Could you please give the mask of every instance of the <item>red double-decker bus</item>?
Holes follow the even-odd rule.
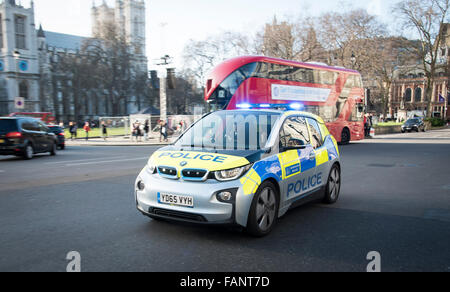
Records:
[[[56,119],[51,112],[16,112],[14,113],[12,113],[8,116],[13,117],[29,117],[39,119],[43,122],[47,124],[55,123]]]
[[[332,134],[338,142],[345,144],[349,142],[364,139],[364,90],[360,73],[356,71],[338,67],[333,67],[318,63],[304,63],[260,56],[246,56],[228,60],[214,68],[207,80],[205,92],[205,98],[212,110],[248,108],[262,108],[286,106],[296,110],[300,110],[313,113],[323,118]]]

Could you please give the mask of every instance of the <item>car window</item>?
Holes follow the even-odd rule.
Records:
[[[46,125],[39,121],[38,124],[39,122],[39,130],[43,132],[49,132],[49,129]]]
[[[323,139],[321,133],[320,128],[316,120],[309,118],[307,118],[308,123],[310,127],[311,135],[312,142],[311,143],[314,149],[320,148],[323,144]]]
[[[37,121],[31,120],[33,121],[30,121],[31,126],[31,130],[34,131],[41,131],[41,129],[40,125]]]
[[[310,144],[310,138],[308,129],[306,121],[303,117],[289,117],[285,122],[280,132],[280,148],[292,147],[303,146]]]
[[[4,134],[6,133],[13,132],[18,130],[16,120],[8,119],[3,119],[5,120],[0,120],[0,133]]]

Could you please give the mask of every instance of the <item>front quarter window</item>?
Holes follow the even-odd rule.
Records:
[[[280,149],[286,149],[306,146],[310,144],[310,140],[308,128],[305,118],[301,117],[289,117],[285,122],[280,132]]]

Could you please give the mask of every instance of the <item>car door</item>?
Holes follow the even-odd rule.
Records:
[[[308,192],[308,177],[314,174],[315,162],[315,154],[310,142],[310,135],[305,118],[300,116],[292,116],[287,118],[282,127],[280,133],[280,162],[282,170],[283,180],[283,187],[284,201],[291,201],[303,195]]]
[[[46,134],[42,129],[40,123],[36,120],[32,119],[31,122],[32,131],[32,135],[34,139],[34,143],[35,151],[38,152],[44,152],[47,150],[46,141]]]
[[[46,125],[39,121],[38,122],[40,127],[40,131],[43,135],[43,137],[42,142],[44,151],[49,151],[52,149],[53,145],[55,142],[55,136]]]
[[[321,131],[320,127],[318,123],[315,119],[307,117],[307,121],[311,135],[311,144],[314,150],[315,156],[315,164],[314,175],[310,182],[313,184],[312,188],[315,189],[319,188],[326,183],[326,179],[328,175],[328,162],[329,160],[328,151],[324,143],[324,138]]]

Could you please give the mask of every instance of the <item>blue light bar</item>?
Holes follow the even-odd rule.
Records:
[[[299,103],[285,104],[257,104],[241,103],[243,104],[238,104],[235,106],[239,109],[272,109],[283,110],[287,111],[288,110],[292,110],[299,111],[304,109],[305,108],[303,104]]]
[[[290,104],[290,108],[294,110],[302,110],[304,107],[305,106],[299,103],[292,103],[294,104]]]
[[[242,109],[248,109],[252,108],[252,105],[245,103],[244,104],[240,104],[236,105],[237,108]]]

